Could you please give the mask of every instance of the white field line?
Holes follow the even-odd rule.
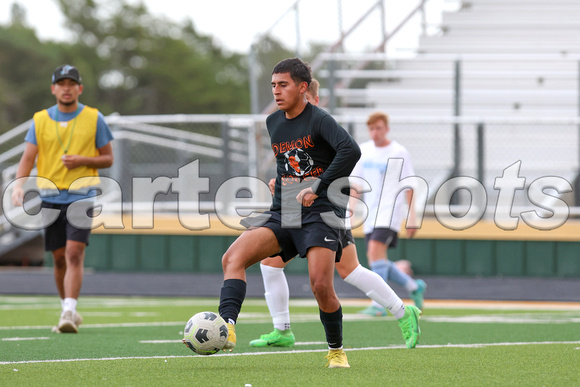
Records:
[[[500,315],[502,314],[490,315],[454,316],[423,316],[420,321],[436,323],[493,323],[516,324],[555,324],[576,323],[580,322],[580,318],[576,312],[569,316],[554,316],[538,314],[512,315]],[[94,324],[83,324],[81,329],[108,328],[126,328],[139,327],[170,326],[183,327],[187,321],[176,321],[172,322],[142,322],[120,323]],[[244,323],[271,323],[271,316],[267,313],[240,313],[240,321]],[[343,315],[343,321],[368,321],[375,320],[394,321],[394,317],[390,316],[384,317],[376,317],[353,313],[353,314],[348,313]],[[319,321],[319,316],[316,314],[294,314],[291,316],[292,322],[312,322]],[[52,326],[0,326],[0,331],[19,330],[52,329]]]
[[[141,307],[173,306],[178,307],[190,307],[208,306],[208,310],[217,309],[219,303],[219,299],[203,299],[193,298],[189,299],[175,298],[169,298],[165,299],[157,298],[153,299],[143,298],[110,298],[104,297],[100,298],[88,297],[82,297],[78,303],[85,308],[95,308],[99,307],[114,308]],[[20,298],[12,297],[0,297],[0,310],[25,309],[51,309],[60,308],[60,304],[57,297],[47,298],[44,303],[36,297],[28,300],[24,297]],[[265,299],[246,299],[243,305],[260,306],[266,306]],[[317,306],[316,300],[306,300],[307,305]],[[29,303],[32,299],[35,303]]]
[[[15,337],[11,338],[4,338],[0,339],[0,341],[23,341],[42,340],[50,340],[50,337]]]
[[[457,300],[429,300],[425,301],[425,309],[478,309],[501,310],[561,310],[565,311],[580,310],[580,302],[518,301]],[[173,306],[180,307],[189,306],[194,307],[207,306],[209,310],[216,309],[219,304],[219,299],[170,299],[124,298],[108,298],[82,297],[81,302],[82,307],[87,308],[100,307],[117,308],[151,306]],[[42,299],[35,297],[29,299],[24,297],[0,297],[0,310],[29,309],[58,309],[60,305],[57,299],[46,299],[46,303],[42,303]],[[364,307],[370,304],[370,299],[341,299],[342,306]],[[313,299],[290,299],[290,306],[299,306],[316,307],[318,303]],[[246,299],[243,305],[266,306],[265,299]],[[413,303],[409,300],[403,300],[407,303]]]
[[[141,344],[172,344],[177,343],[181,344],[183,342],[180,340],[142,340],[138,342]],[[294,344],[295,346],[306,345],[317,345],[326,344],[326,342],[295,342]]]
[[[552,316],[543,318],[539,317],[519,317],[518,315],[510,316],[484,315],[474,315],[470,316],[461,316],[457,317],[449,316],[437,316],[420,318],[423,321],[442,323],[492,323],[515,324],[555,324],[578,323],[580,322],[580,317],[567,318],[563,317],[556,317]]]
[[[136,360],[157,359],[165,359],[163,360],[178,358],[204,359],[220,357],[253,356],[283,354],[310,353],[319,352],[327,352],[327,349],[314,349],[310,350],[298,350],[284,351],[262,352],[231,353],[217,354],[210,356],[198,356],[194,355],[180,356],[155,356],[133,357],[88,358],[68,359],[35,360],[7,362],[0,362],[0,365],[9,365],[39,363],[54,363],[71,362],[94,361]],[[509,343],[510,342],[499,343],[454,344],[438,345],[427,345],[415,347],[415,350],[446,348],[481,348],[499,346],[514,346],[537,345],[555,345],[580,344],[580,341],[565,341],[561,342],[553,341],[547,341],[545,342],[519,342]],[[345,351],[360,351],[377,350],[400,349],[406,349],[405,346],[398,345],[396,346],[372,347],[354,348],[345,348]]]
[[[84,324],[80,327],[83,329],[92,328],[105,328],[142,327],[165,326],[185,326],[185,322],[145,322],[141,323],[137,322],[131,323],[122,323],[100,324]],[[52,329],[53,325],[49,326],[24,326],[4,327],[0,327],[0,330],[20,330],[43,329]]]

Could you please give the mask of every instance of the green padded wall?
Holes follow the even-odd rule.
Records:
[[[400,239],[398,248],[388,250],[389,260],[407,259],[412,262],[415,274],[422,275],[493,276],[497,275],[510,276],[547,276],[580,277],[580,242],[556,241],[481,240],[417,239]],[[93,234],[86,255],[86,267],[100,271],[139,272],[203,272],[212,273],[221,272],[221,257],[236,237],[227,235],[193,236],[189,235],[111,234]],[[305,259],[296,258],[287,267],[287,274],[300,274],[307,273],[307,263]],[[356,238],[356,246],[361,264],[367,266],[364,238]],[[259,273],[259,266],[255,265],[249,269],[249,273]],[[47,259],[47,263],[51,264],[51,259]]]

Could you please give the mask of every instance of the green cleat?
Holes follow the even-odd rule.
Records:
[[[410,296],[411,298],[419,309],[423,310],[424,293],[426,289],[427,285],[426,284],[423,280],[419,279],[416,280],[418,287],[418,289],[412,292],[411,292]]]
[[[274,331],[268,334],[261,335],[259,339],[253,340],[249,343],[251,347],[292,347],[295,342],[295,338],[291,330],[289,329],[282,331],[278,329],[274,329]]]
[[[418,321],[422,313],[420,309],[415,306],[405,306],[405,313],[403,317],[399,320],[399,326],[402,332],[403,337],[406,343],[406,347],[410,349],[415,348],[419,340],[421,333]]]
[[[376,317],[382,317],[387,315],[386,309],[383,307],[378,307],[374,305],[370,305],[370,306],[358,312],[358,313]]]

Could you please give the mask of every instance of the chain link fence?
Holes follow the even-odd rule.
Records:
[[[231,178],[244,176],[259,184],[275,176],[275,164],[263,115],[163,115],[159,116],[108,116],[107,120],[113,131],[115,163],[111,168],[100,171],[101,176],[109,177],[119,184],[122,194],[115,201],[131,204],[139,194],[135,189],[135,179],[145,179],[153,184],[159,178],[173,179],[178,177],[181,169],[197,162],[200,178],[207,178],[208,186],[191,188],[199,190],[200,209],[209,212],[228,207],[228,203],[216,203],[216,194],[221,186]],[[520,176],[526,179],[526,186],[541,177],[550,176],[559,177],[574,185],[578,174],[580,146],[579,119],[499,119],[406,117],[391,117],[391,137],[405,146],[410,152],[416,174],[428,183],[430,203],[442,184],[453,176],[470,176],[484,186],[488,196],[488,206],[492,206],[497,193],[494,183],[508,167],[520,161]],[[3,192],[14,178],[18,161],[23,149],[22,143],[29,122],[2,136],[4,140],[0,145],[0,165],[3,171],[2,176]],[[337,121],[360,143],[368,139],[365,116],[336,116]],[[153,199],[160,209],[178,202],[178,192],[171,188],[159,190]],[[530,205],[525,189],[516,191],[515,204],[525,206]],[[570,206],[578,205],[573,193],[557,194]],[[470,205],[470,195],[464,193],[455,197],[454,204]],[[270,200],[261,190],[261,196],[253,198],[264,205]],[[4,198],[5,212],[8,201]]]

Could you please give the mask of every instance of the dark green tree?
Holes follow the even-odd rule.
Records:
[[[197,33],[191,21],[179,24],[150,15],[143,4],[133,5],[124,0],[109,0],[97,2],[93,0],[58,0],[67,22],[76,38],[74,45],[78,60],[88,59],[81,64],[89,70],[88,75],[92,87],[98,85],[95,104],[104,110],[115,111],[125,114],[210,113],[249,113],[248,78],[244,56],[237,54],[226,54],[210,37]]]
[[[130,3],[126,0],[54,0],[58,3],[66,20],[64,24],[69,31],[70,39],[65,42],[40,41],[34,30],[27,25],[24,8],[14,3],[9,24],[0,28],[0,134],[31,118],[34,112],[54,104],[54,99],[50,92],[50,77],[53,69],[64,63],[74,64],[81,71],[85,88],[81,98],[82,102],[99,108],[105,115],[116,112],[126,115],[137,114],[215,114],[250,113],[247,63],[245,55],[227,53],[209,36],[198,33],[191,21],[179,24],[150,14],[144,5]]]
[[[24,9],[15,3],[12,8],[10,25],[6,26],[0,26],[0,91],[0,117],[1,133],[31,118],[33,112],[42,108],[49,104],[54,103],[54,99],[50,93],[50,75],[54,68],[53,64],[59,56],[60,47],[54,44],[41,42],[36,36],[35,31],[26,25]]]

